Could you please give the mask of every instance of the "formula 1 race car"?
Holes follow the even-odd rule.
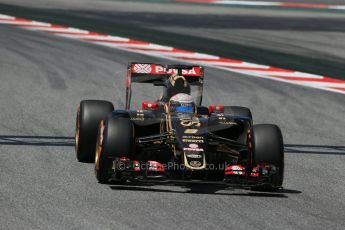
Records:
[[[163,66],[159,64],[145,63],[129,63],[126,79],[126,104],[124,109],[115,109],[111,102],[98,100],[85,100],[80,103],[77,113],[76,126],[76,155],[78,160],[82,162],[95,162],[95,172],[97,180],[101,183],[123,183],[130,181],[157,183],[213,183],[250,188],[265,188],[274,189],[282,187],[284,170],[284,154],[282,134],[278,126],[269,124],[253,125],[252,115],[250,109],[243,107],[218,105],[202,106],[202,99],[204,76],[204,68],[200,66],[174,65]],[[163,94],[159,99],[151,102],[143,101],[141,109],[130,109],[133,83],[144,83],[163,87]]]

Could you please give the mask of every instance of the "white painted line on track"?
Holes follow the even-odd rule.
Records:
[[[316,9],[326,9],[341,10],[345,10],[345,5],[332,5],[328,4],[306,3],[300,3],[296,1],[288,2],[278,2],[256,1],[242,1],[220,0],[175,0],[175,2],[195,3],[212,4],[219,5],[252,6],[270,6],[288,8],[295,8]]]

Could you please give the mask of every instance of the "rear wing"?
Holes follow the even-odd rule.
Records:
[[[126,109],[129,109],[130,105],[131,95],[131,85],[133,82],[142,83],[149,83],[157,86],[161,86],[165,84],[165,82],[171,75],[175,74],[183,76],[188,81],[190,85],[196,85],[202,88],[203,84],[204,74],[204,69],[202,66],[190,65],[168,65],[164,66],[160,64],[150,63],[130,63],[127,68],[126,85]]]
[[[130,63],[128,67],[128,77],[130,82],[151,83],[158,85],[160,85],[159,83],[163,82],[171,76],[171,75],[176,74],[184,76],[188,82],[192,85],[198,85],[203,83],[204,73],[204,69],[202,66],[184,65],[170,65],[164,66],[160,64],[148,63]]]

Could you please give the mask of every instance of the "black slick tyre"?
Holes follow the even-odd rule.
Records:
[[[77,160],[81,162],[93,162],[95,158],[95,148],[99,122],[107,117],[114,109],[113,105],[111,102],[99,100],[85,100],[81,101],[77,111],[75,135],[75,148]]]
[[[277,188],[281,187],[283,183],[284,171],[284,146],[282,134],[280,129],[278,126],[270,124],[261,124],[253,126],[253,151],[252,162],[254,166],[261,163],[265,163],[276,166],[277,170],[276,174],[272,179],[271,184],[273,188]]]
[[[101,121],[98,134],[96,151],[95,164],[95,175],[99,183],[107,183],[113,174],[115,176],[114,180],[118,179],[118,182],[123,182],[121,178],[121,167],[113,162],[122,157],[129,158],[132,152],[132,148],[134,144],[134,127],[132,123],[129,118],[109,116],[105,121]]]

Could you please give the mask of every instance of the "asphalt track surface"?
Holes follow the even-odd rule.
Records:
[[[284,190],[274,193],[263,193],[244,190],[219,190],[209,186],[198,187],[193,189],[176,186],[136,186],[132,184],[121,186],[98,184],[93,174],[93,165],[78,163],[75,158],[73,141],[76,107],[80,100],[89,98],[111,100],[117,108],[123,107],[124,97],[124,76],[127,62],[134,61],[167,62],[142,55],[134,54],[3,25],[0,26],[0,127],[0,229],[196,229],[343,229],[345,216],[344,212],[345,202],[344,198],[345,182],[343,175],[345,160],[344,129],[345,99],[343,95],[262,79],[257,79],[243,75],[208,68],[206,74],[204,104],[217,103],[248,106],[252,109],[255,123],[275,123],[281,127],[286,143],[286,169]],[[150,90],[143,89],[134,93],[141,99],[152,98]]]
[[[1,25],[1,108],[1,132],[0,140],[1,168],[1,226],[12,229],[83,228],[112,228],[163,229],[180,228],[184,229],[209,228],[221,229],[228,228],[248,229],[257,228],[276,229],[280,227],[284,228],[323,229],[327,228],[340,229],[344,223],[344,182],[342,173],[344,166],[344,106],[345,98],[341,95],[260,79],[253,79],[242,75],[232,74],[218,70],[208,69],[206,82],[205,103],[215,102],[248,106],[252,108],[256,123],[271,122],[281,126],[287,144],[285,189],[278,193],[270,194],[238,190],[215,191],[210,187],[204,187],[192,194],[187,188],[155,186],[111,186],[97,184],[93,174],[93,165],[77,163],[73,146],[74,118],[76,106],[81,99],[90,98],[108,99],[115,102],[116,107],[121,107],[124,100],[123,81],[124,70],[128,61],[162,61],[147,57],[113,50]]]

